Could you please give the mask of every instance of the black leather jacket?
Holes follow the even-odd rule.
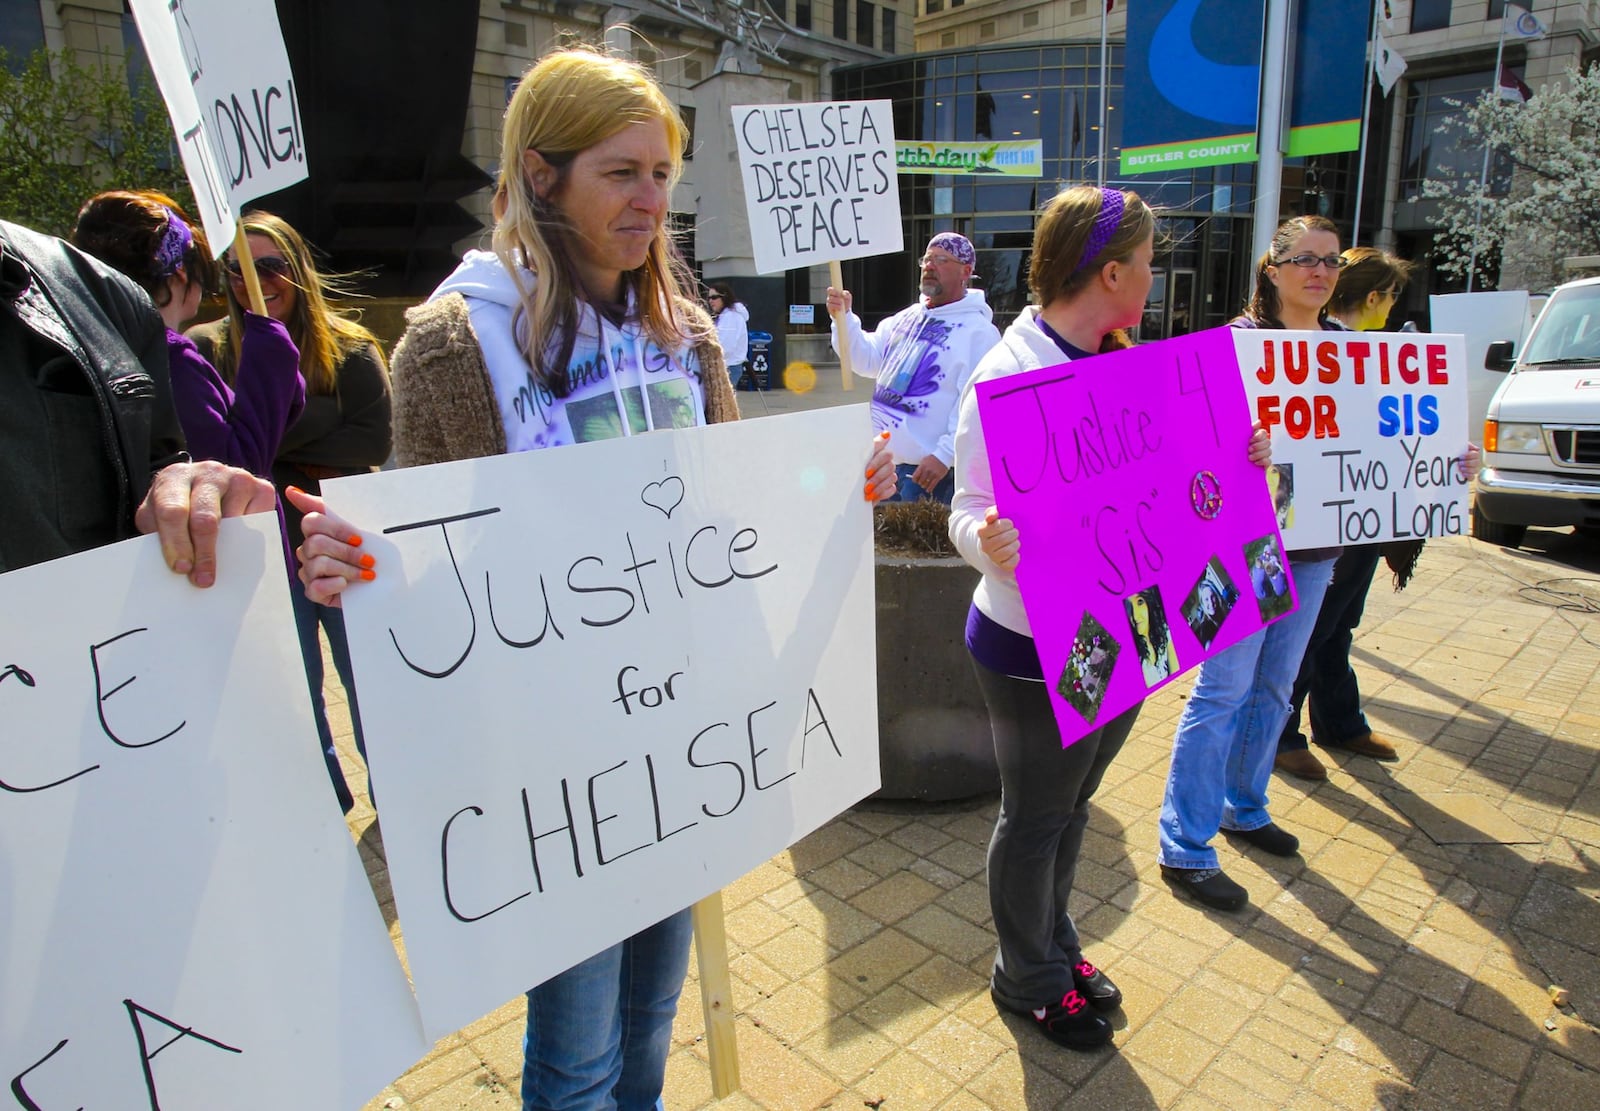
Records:
[[[58,536],[7,537],[0,571],[90,545],[86,541],[123,538],[134,534],[133,513],[146,494],[153,474],[165,465],[187,458],[170,391],[164,325],[146,293],[127,278],[61,241],[0,220],[0,323],[18,343],[41,347],[28,333],[66,352],[84,373],[84,390],[94,399],[100,443],[92,443],[85,429],[81,453],[63,452],[57,442],[50,460],[38,465],[41,488],[0,491],[0,531],[51,532],[48,522],[78,495],[78,484],[104,485],[107,459],[114,473],[115,520],[98,522],[92,532],[76,533],[63,527]],[[34,437],[25,434],[23,443],[0,443],[0,451],[28,453],[36,449]],[[29,460],[13,456],[7,472],[29,474]],[[0,374],[29,376],[39,368],[0,366]],[[13,376],[9,388],[26,388]]]

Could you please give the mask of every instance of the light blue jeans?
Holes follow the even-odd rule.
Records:
[[[521,1091],[524,1111],[646,1111],[659,1107],[673,1020],[687,969],[691,935],[690,912],[686,909],[559,974],[527,993],[528,1012]]]
[[[1298,609],[1202,663],[1193,690],[1180,717],[1159,823],[1159,861],[1170,868],[1218,868],[1218,856],[1210,843],[1221,828],[1246,831],[1270,825],[1266,794],[1281,731],[1289,715],[1293,684],[1332,575],[1334,559],[1290,563],[1298,598]]]

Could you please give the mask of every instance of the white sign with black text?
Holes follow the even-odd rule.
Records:
[[[864,101],[735,106],[732,111],[756,268],[759,273],[773,273],[807,265],[898,252],[903,248],[891,101]]]
[[[167,569],[154,536],[133,540],[0,576],[0,987],[0,1085],[24,1108],[91,1108],[101,1111],[310,1108],[343,1111],[363,1105],[427,1050],[414,1000],[332,791],[310,713],[275,514],[223,522],[216,586],[201,591]]]
[[[232,244],[235,215],[246,202],[296,183],[307,176],[303,128],[289,63],[273,0],[129,0],[156,82],[162,92],[205,231],[217,255]]]
[[[345,610],[388,862],[424,1024],[436,1036],[459,1028],[521,992],[732,882],[879,787],[870,509],[861,489],[872,429],[864,405],[333,480],[323,486],[331,508],[361,531],[377,577],[345,593]]]

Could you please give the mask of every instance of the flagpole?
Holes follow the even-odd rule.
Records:
[[[1369,37],[1369,56],[1365,74],[1362,113],[1358,151],[1357,184],[1353,224],[1350,246],[1359,246],[1370,111],[1371,91],[1377,57],[1377,46],[1382,0],[1374,0],[1371,33]]]
[[[1101,23],[1099,69],[1100,80],[1097,173],[1097,185],[1104,187],[1106,179],[1106,161],[1108,120],[1107,101],[1109,84],[1107,71],[1108,63],[1108,23],[1110,3],[1103,3],[1101,7]]]
[[[1489,173],[1491,150],[1492,143],[1486,138],[1477,195],[1475,199],[1473,233],[1466,287],[1466,292],[1473,292],[1476,264],[1478,253],[1481,210]],[[1498,37],[1496,58],[1491,80],[1490,95],[1495,98],[1499,97],[1500,78],[1503,61],[1503,52],[1505,32],[1505,14],[1503,10]]]

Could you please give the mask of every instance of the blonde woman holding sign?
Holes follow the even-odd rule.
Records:
[[[686,130],[677,112],[645,68],[582,46],[550,53],[524,76],[506,113],[492,252],[471,251],[428,303],[408,313],[408,330],[395,352],[396,436],[400,462],[406,466],[546,448],[738,419],[738,409],[712,322],[692,301],[692,281],[674,251],[666,224],[671,191],[681,173]],[[658,1106],[677,1000],[687,969],[691,918],[685,909],[529,990],[522,1093],[524,1109],[615,1108],[636,1111]],[[331,600],[375,568],[362,568],[353,528],[336,518],[314,511],[306,516],[301,576],[313,598]],[[867,465],[868,499],[889,494],[895,473],[881,448]],[[532,385],[540,404],[518,403]],[[321,510],[317,499],[300,498],[303,508]]]

